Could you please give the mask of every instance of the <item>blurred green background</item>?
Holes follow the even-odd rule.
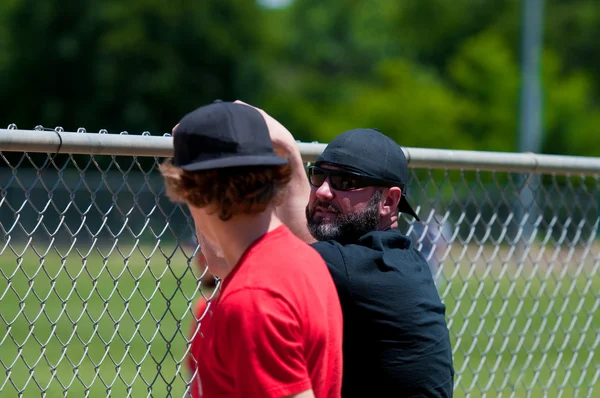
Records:
[[[16,123],[20,129],[30,129],[39,124],[49,127],[62,126],[69,132],[83,126],[90,131],[166,133],[184,114],[217,98],[225,100],[242,99],[264,108],[289,127],[299,140],[326,142],[345,129],[361,126],[377,127],[405,146],[513,151],[518,149],[519,98],[524,2],[517,0],[259,0],[158,1],[154,0],[63,0],[59,1],[3,0],[0,4],[0,126]],[[544,0],[541,72],[543,92],[543,129],[541,152],[600,156],[597,131],[600,124],[600,46],[596,45],[600,29],[600,3],[596,0]]]
[[[537,129],[521,129],[522,118],[541,119],[539,152],[600,157],[600,2],[596,0],[535,0],[542,15],[540,63],[531,71],[541,79],[541,113],[533,115],[522,112],[524,32],[536,29],[524,15],[526,0],[169,0],[63,0],[59,1],[1,0],[0,5],[0,128],[14,122],[21,129],[61,126],[71,132],[82,126],[91,131],[167,134],[184,114],[215,99],[242,100],[259,106],[287,125],[298,140],[327,142],[342,131],[360,126],[379,128],[403,146],[501,151],[524,151],[522,136]],[[42,174],[31,166],[49,163],[47,154],[0,153],[0,176],[2,243],[0,250],[0,397],[37,396],[43,391],[49,396],[183,396],[189,376],[184,361],[193,304],[199,297],[198,270],[191,261],[192,249],[184,244],[194,234],[186,210],[167,202],[154,158],[58,155]],[[592,396],[599,379],[599,245],[592,240],[598,227],[598,178],[544,176],[535,184],[537,211],[543,215],[533,254],[518,262],[511,230],[522,233],[521,216],[513,217],[524,181],[519,174],[414,169],[411,197],[424,210],[449,211],[458,233],[444,267],[447,283],[443,290],[455,352],[457,396],[507,395],[522,396]]]

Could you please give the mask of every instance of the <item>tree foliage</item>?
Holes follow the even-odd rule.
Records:
[[[0,124],[16,123],[23,128],[60,125],[71,131],[82,125],[92,130],[167,132],[185,112],[218,98],[229,100],[239,98],[259,104],[290,127],[299,140],[326,142],[344,130],[361,126],[378,128],[405,146],[517,151],[522,21],[522,2],[515,0],[342,0],[336,1],[296,0],[282,10],[265,9],[247,0],[222,0],[162,2],[156,0],[35,2],[31,0],[7,0],[0,3]],[[543,88],[543,152],[599,156],[600,50],[595,41],[600,31],[600,3],[593,0],[546,0],[544,12],[544,46],[541,71]]]
[[[98,129],[165,132],[170,130],[180,117],[191,109],[221,97],[233,97],[243,94],[236,91],[236,80],[244,68],[244,60],[259,51],[262,45],[261,22],[262,14],[256,5],[243,0],[195,1],[164,2],[153,0],[118,1],[66,0],[39,3],[32,0],[11,0],[0,4],[3,45],[0,49],[0,83],[2,87],[0,106],[4,120],[30,129],[37,124],[52,126],[61,125],[71,130],[84,126],[94,130]]]

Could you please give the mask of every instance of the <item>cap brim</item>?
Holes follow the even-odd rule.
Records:
[[[275,155],[263,155],[259,156],[254,155],[250,156],[238,156],[200,161],[180,166],[181,169],[188,171],[199,171],[213,169],[249,166],[271,166],[284,165],[288,163],[288,160]]]
[[[398,208],[399,212],[405,213],[410,215],[414,217],[417,221],[421,221],[411,206],[408,202],[405,195],[401,195],[401,199]]]

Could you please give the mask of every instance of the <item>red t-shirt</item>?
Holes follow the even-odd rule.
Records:
[[[249,247],[232,272],[223,282],[221,295],[210,303],[210,307],[192,341],[189,364],[194,375],[191,387],[191,396],[208,398],[219,397],[281,397],[313,389],[316,398],[340,397],[342,374],[342,314],[338,296],[330,274],[320,255],[290,232],[286,226],[280,226],[262,237]],[[196,312],[199,317],[205,312],[205,304],[201,299]]]

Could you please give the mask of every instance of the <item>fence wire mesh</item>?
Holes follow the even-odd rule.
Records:
[[[167,201],[158,169],[161,158],[6,152],[0,153],[0,396],[14,397],[45,396],[186,396],[191,375],[186,368],[186,356],[192,329],[194,304],[199,298],[210,299],[213,288],[202,283],[204,271],[198,267],[193,223],[186,208]],[[600,293],[598,224],[600,175],[542,175],[470,170],[412,169],[408,193],[422,220],[419,224],[403,218],[400,228],[412,235],[432,266],[441,297],[446,305],[456,371],[455,396],[598,396],[600,372]]]

